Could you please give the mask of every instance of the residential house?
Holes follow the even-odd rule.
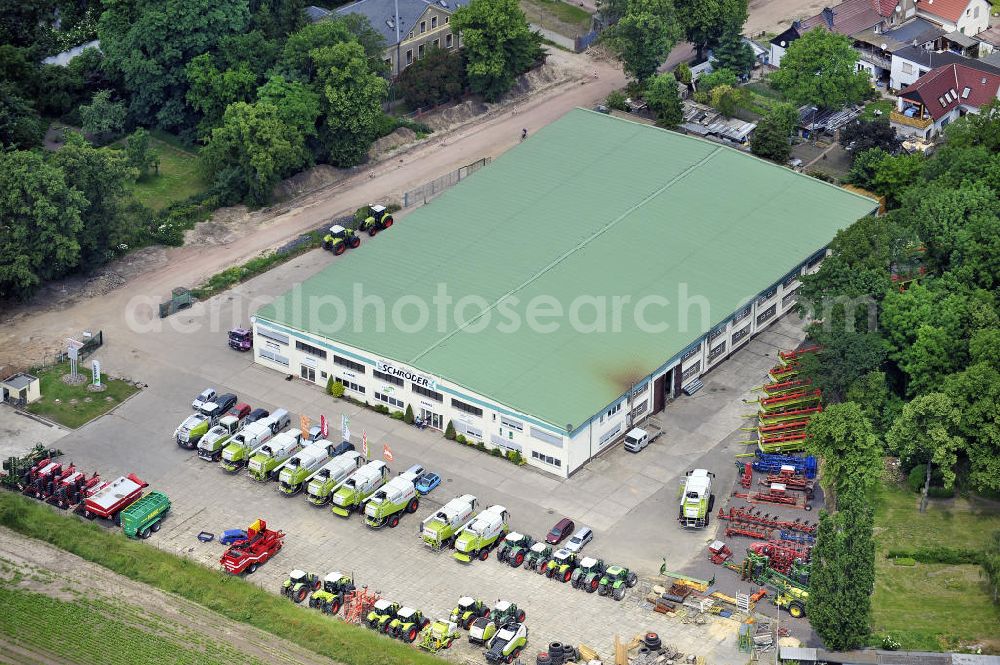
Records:
[[[901,92],[897,99],[897,108],[890,115],[890,122],[897,132],[906,136],[918,136],[925,139],[940,133],[947,125],[960,117],[970,113],[978,113],[980,108],[1000,96],[1000,70],[975,60],[967,59],[961,63],[956,62],[938,67],[925,74]]]
[[[989,25],[989,17],[991,6],[989,0],[921,0],[917,4],[917,14],[939,24],[948,31],[957,31],[964,35],[973,36],[986,29]]]
[[[996,51],[1000,51],[1000,24],[987,29],[975,35],[975,39],[979,42],[979,57],[983,57]]]
[[[922,18],[915,18],[897,27],[880,32],[869,29],[852,35],[855,41],[854,46],[859,55],[858,68],[866,70],[874,83],[881,87],[894,88],[891,77],[895,54],[908,48],[935,49],[940,45],[945,31],[938,26]]]
[[[910,46],[894,52],[892,56],[892,66],[889,87],[893,90],[901,90],[912,84],[925,74],[933,70],[946,65],[957,63],[967,63],[970,59],[949,51],[936,51],[917,46]]]
[[[467,4],[469,0],[438,0],[434,2],[427,0],[360,0],[334,10],[337,15],[359,14],[366,17],[374,29],[381,33],[388,43],[384,58],[392,77],[396,77],[408,66],[420,58],[431,48],[456,49],[460,46],[460,37],[451,30],[450,19],[454,10]]]
[[[941,41],[941,50],[946,50],[967,57],[973,58],[978,57],[980,42],[975,38],[964,34],[958,31],[951,31],[944,36]]]

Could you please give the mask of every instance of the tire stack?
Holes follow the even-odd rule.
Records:
[[[559,642],[551,642],[547,651],[538,653],[536,657],[536,665],[564,665],[570,663],[575,663],[579,657],[579,653],[572,645]]]
[[[649,632],[643,636],[634,658],[631,659],[635,665],[650,665],[665,661],[679,661],[684,655],[668,645],[663,645],[657,633]]]

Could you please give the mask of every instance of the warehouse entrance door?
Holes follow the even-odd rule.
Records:
[[[438,414],[434,413],[427,409],[421,408],[421,419],[432,428],[440,430],[443,430],[443,418]]]
[[[665,405],[665,392],[669,383],[669,378],[673,370],[654,380],[653,391],[653,404],[652,413],[657,413],[663,410]]]

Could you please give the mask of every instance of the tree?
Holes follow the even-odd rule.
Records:
[[[743,38],[739,31],[730,31],[725,33],[720,37],[718,45],[713,52],[714,57],[719,67],[731,70],[744,80],[748,77],[756,62],[753,49]]]
[[[51,38],[47,34],[47,28],[55,18],[56,3],[44,0],[0,0],[0,44],[29,47],[38,46],[45,48],[45,44],[51,42]]]
[[[334,381],[329,388],[330,395],[336,398],[342,398],[345,391],[345,387],[343,383],[339,381]]]
[[[861,101],[871,91],[867,73],[856,70],[857,54],[848,37],[821,29],[810,31],[790,44],[781,62],[781,67],[771,75],[772,83],[798,105],[810,104],[822,108],[838,108]]]
[[[896,207],[906,190],[920,179],[924,164],[924,157],[919,153],[885,157],[876,164],[873,178],[871,184],[872,191],[886,198],[887,207]]]
[[[686,40],[697,46],[699,61],[705,57],[705,50],[719,44],[724,35],[739,35],[748,16],[748,0],[675,0],[677,15],[682,24]]]
[[[979,114],[969,114],[950,124],[945,131],[948,145],[958,148],[968,148],[980,146],[994,153],[1000,152],[1000,100],[994,99],[981,108]]]
[[[260,102],[270,104],[277,108],[280,116],[285,123],[293,127],[308,138],[316,134],[316,123],[321,111],[320,96],[305,84],[297,81],[287,81],[281,76],[276,76],[271,77],[257,92],[257,97]]]
[[[827,488],[838,492],[849,483],[855,485],[855,489],[868,493],[877,485],[882,469],[882,449],[869,421],[858,404],[850,402],[829,405],[811,419],[807,428],[807,447],[810,453],[823,458],[823,473]]]
[[[678,82],[690,87],[692,80],[692,72],[690,67],[687,62],[682,62],[678,64],[674,71],[674,75]]]
[[[626,11],[618,23],[605,32],[605,40],[622,61],[625,72],[640,82],[644,81],[655,73],[657,69],[666,59],[681,35],[672,0],[628,0]]]
[[[824,345],[822,350],[814,354],[809,354],[801,360],[800,374],[812,380],[814,387],[821,389],[826,399],[838,401],[845,397],[850,387],[863,376],[882,367],[886,360],[888,354],[885,340],[878,333],[863,331],[850,331],[834,326],[828,331],[825,324],[810,329],[811,339]]]
[[[82,98],[84,90],[84,79],[75,69],[53,65],[42,65],[39,70],[38,81],[38,92],[36,96],[40,113],[46,116],[61,116],[72,110]]]
[[[751,139],[751,152],[756,156],[771,160],[783,165],[788,162],[791,151],[790,139],[798,120],[797,112],[788,104],[777,104],[759,121]]]
[[[272,190],[279,180],[305,165],[311,156],[305,145],[305,136],[300,129],[285,122],[280,110],[272,104],[263,102],[252,104],[238,102],[228,107],[225,112],[222,125],[212,131],[211,139],[201,153],[206,170],[215,176],[217,182],[236,189],[236,193],[253,205],[262,205],[270,200]]]
[[[111,100],[111,90],[102,90],[94,95],[90,104],[80,107],[83,131],[94,137],[95,141],[99,143],[105,142],[114,138],[121,133],[124,127],[126,118],[126,110],[123,102]]]
[[[743,90],[737,87],[726,85],[721,85],[713,88],[710,95],[711,105],[728,118],[734,117],[743,104],[746,96]]]
[[[895,130],[891,127],[887,118],[881,117],[872,120],[858,119],[841,129],[839,142],[842,146],[850,148],[856,158],[869,149],[878,148],[889,154],[894,154],[898,152],[902,142],[897,136]]]
[[[871,190],[874,186],[875,175],[881,161],[890,156],[882,147],[874,146],[854,153],[854,158],[847,179],[851,183],[865,189]]]
[[[597,0],[597,8],[605,26],[611,26],[618,22],[624,14],[627,8],[627,4],[628,0]]]
[[[213,56],[207,53],[194,57],[185,68],[189,88],[186,95],[187,102],[204,116],[199,125],[199,134],[206,137],[213,128],[219,125],[226,108],[231,104],[239,101],[252,102],[258,83],[258,76],[245,64],[238,65],[237,68],[220,71],[216,68]]]
[[[838,649],[845,608],[843,595],[844,581],[848,576],[846,565],[846,550],[843,537],[840,532],[837,517],[823,510],[819,518],[815,544],[812,550],[809,582],[810,591],[807,603],[807,614],[810,623],[828,649]]]
[[[250,0],[249,9],[251,15],[250,26],[251,30],[258,31],[269,39],[281,39],[302,27],[306,22],[305,8],[306,4],[303,0]]]
[[[214,58],[215,65],[222,70],[238,69],[244,66],[257,75],[258,81],[263,81],[267,74],[277,62],[281,51],[281,45],[274,39],[268,38],[259,29],[247,33],[226,35],[220,40],[217,53]]]
[[[454,440],[456,437],[456,431],[453,424],[453,421],[449,420],[445,430],[444,437],[449,440]]]
[[[707,74],[702,75],[697,82],[698,89],[705,92],[709,92],[716,87],[723,85],[733,87],[739,84],[738,78],[736,73],[732,70],[720,67]]]
[[[461,53],[439,48],[432,48],[420,59],[405,69],[397,79],[397,85],[408,106],[414,109],[434,106],[460,97],[467,86],[465,67]]]
[[[316,23],[308,24],[290,36],[284,44],[278,70],[289,78],[307,82],[315,80],[316,68],[312,55],[314,51],[342,43],[355,41],[354,36],[343,20],[324,20]]]
[[[320,138],[329,161],[340,166],[351,166],[361,162],[377,132],[377,125],[382,115],[381,104],[388,91],[388,82],[370,69],[363,48],[354,41],[314,50],[311,55],[317,67],[317,82],[323,94],[323,109],[326,123],[321,127]]]
[[[653,77],[648,80],[645,94],[645,98],[649,108],[655,116],[659,125],[666,127],[676,127],[683,119],[683,106],[679,96],[677,81],[671,73],[665,73]]]
[[[15,86],[6,81],[0,83],[0,147],[7,149],[28,149],[40,145],[44,134],[44,125],[30,100],[20,96]]]
[[[919,510],[923,513],[926,509],[933,464],[938,465],[946,488],[951,488],[954,482],[958,451],[962,448],[963,440],[957,433],[962,416],[949,396],[943,393],[930,393],[916,398],[904,406],[902,413],[887,433],[887,444],[903,457],[926,463],[926,479]]]
[[[369,67],[374,71],[386,76],[389,74],[389,67],[385,60],[385,54],[388,44],[382,33],[374,28],[366,16],[356,13],[350,13],[336,19],[341,21],[356,41],[361,45],[369,59]]]
[[[871,423],[876,433],[885,433],[901,412],[903,402],[892,390],[885,372],[876,370],[869,372],[852,382],[846,393],[846,399],[859,405],[862,411]]]
[[[1000,371],[986,362],[979,362],[962,371],[945,378],[943,382],[943,391],[951,400],[960,414],[958,431],[966,443],[965,453],[969,461],[968,483],[979,491],[1000,491]]]
[[[512,87],[517,76],[525,72],[542,57],[541,36],[531,31],[524,14],[516,0],[472,0],[469,4],[457,9],[451,19],[452,29],[461,34],[466,61],[466,71],[471,89],[488,101],[497,101]]]
[[[126,153],[129,165],[137,171],[140,177],[145,175],[149,169],[155,167],[158,172],[159,158],[156,152],[150,148],[149,132],[143,128],[139,127],[126,139]]]
[[[245,31],[250,19],[247,0],[165,0],[153,3],[122,1],[107,3],[99,21],[98,32],[107,70],[121,81],[129,96],[129,114],[136,123],[171,130],[186,129],[193,125],[185,100],[188,84],[185,66],[195,56],[213,52],[223,37]]]
[[[32,294],[42,281],[61,276],[77,265],[80,249],[77,238],[82,225],[80,211],[88,203],[81,193],[67,184],[64,175],[58,167],[45,163],[41,155],[33,152],[15,151],[0,153],[0,216],[3,222],[0,226],[0,296],[16,296],[24,298]]]
[[[414,413],[411,405],[407,404],[406,409],[403,416],[403,421],[407,424],[413,424],[414,420]]]
[[[84,196],[87,201],[80,208],[81,229],[77,235],[80,251],[80,267],[90,270],[109,261],[123,245],[128,246],[135,235],[134,223],[127,208],[134,200],[129,188],[137,175],[127,156],[120,151],[90,146],[78,133],[70,133],[64,146],[50,157],[50,162],[62,171],[66,180]]]

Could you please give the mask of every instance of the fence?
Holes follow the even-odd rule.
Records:
[[[103,331],[99,331],[86,340],[78,351],[78,360],[83,360],[103,345]],[[56,363],[64,362],[70,359],[65,351],[56,356]]]
[[[489,163],[490,157],[485,157],[424,184],[412,190],[405,192],[403,196],[403,208],[424,204],[448,188],[456,184]]]

